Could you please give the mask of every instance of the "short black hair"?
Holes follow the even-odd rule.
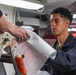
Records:
[[[71,12],[66,8],[60,7],[55,9],[50,13],[53,14],[58,14],[59,12],[60,16],[67,18],[68,19],[69,19],[71,25],[72,19],[72,17]]]

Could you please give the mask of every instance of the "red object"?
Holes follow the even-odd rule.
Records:
[[[53,35],[47,35],[46,34],[45,39],[55,39],[57,38]]]
[[[24,65],[22,56],[20,55],[19,55],[15,57],[15,59],[19,69],[23,75],[27,75],[26,69]]]
[[[72,33],[72,34],[76,39],[76,33]]]

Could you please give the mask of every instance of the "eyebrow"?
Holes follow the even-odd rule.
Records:
[[[53,21],[60,20],[58,18],[56,19],[51,19],[51,21]]]

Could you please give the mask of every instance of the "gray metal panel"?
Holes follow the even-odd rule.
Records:
[[[7,75],[5,71],[4,66],[2,62],[0,62],[0,75]]]

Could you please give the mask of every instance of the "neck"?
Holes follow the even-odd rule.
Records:
[[[65,41],[69,35],[68,31],[67,33],[63,34],[64,35],[57,36],[58,42],[59,47],[60,46],[64,44]]]

